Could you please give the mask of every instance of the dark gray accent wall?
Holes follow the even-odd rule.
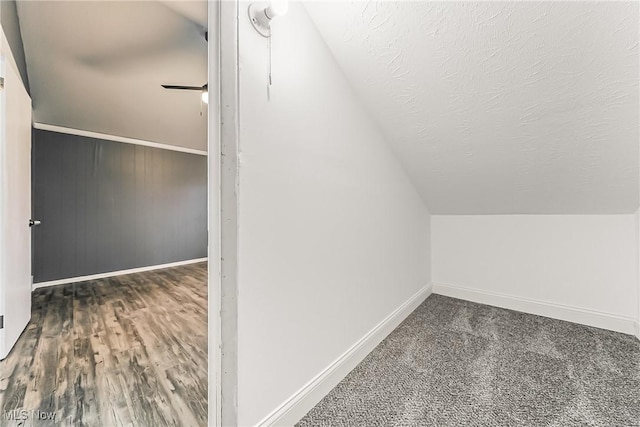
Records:
[[[24,85],[28,93],[30,93],[27,70],[26,60],[18,17],[16,0],[0,0],[0,24],[4,32],[15,60]]]
[[[33,274],[35,283],[47,281],[207,257],[207,160],[205,156],[39,130],[34,130],[32,160],[33,218],[42,221],[42,225],[33,230]]]

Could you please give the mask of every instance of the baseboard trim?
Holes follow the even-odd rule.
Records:
[[[257,426],[292,426],[303,417],[352,370],[386,337],[432,293],[432,287],[430,283],[422,288],[371,330],[325,369],[266,417]]]
[[[93,275],[81,276],[50,281],[34,283],[31,288],[34,290],[40,288],[59,285],[93,280],[124,275],[128,274],[137,273],[179,266],[208,261],[207,257],[201,258],[157,265],[141,267],[132,269],[107,272]]]
[[[498,293],[467,288],[441,283],[433,283],[433,293],[479,303],[552,318],[633,335],[637,333],[634,319],[603,312],[563,305]]]
[[[635,335],[640,341],[640,321],[636,322],[635,323]]]
[[[34,122],[33,126],[35,129],[80,136],[123,143],[145,146],[167,150],[176,151],[199,155],[207,156],[207,151],[195,149],[149,141],[126,137],[100,133],[91,131],[70,128],[54,125],[44,123]]]

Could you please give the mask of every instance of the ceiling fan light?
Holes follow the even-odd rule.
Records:
[[[201,94],[202,103],[203,101],[206,104],[208,104],[208,92],[207,90],[203,90]]]

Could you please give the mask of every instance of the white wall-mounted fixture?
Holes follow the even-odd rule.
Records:
[[[257,32],[263,37],[268,38],[271,36],[270,22],[276,17],[285,15],[288,9],[288,0],[271,0],[267,7],[258,6],[255,4],[250,4],[248,8],[248,13],[250,21]]]

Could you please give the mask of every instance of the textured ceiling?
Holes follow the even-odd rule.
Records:
[[[638,2],[471,2],[353,2],[306,3],[307,9],[366,108],[377,121],[432,212],[439,214],[573,214],[628,213],[638,210],[639,194],[639,57]]]
[[[203,1],[18,1],[18,11],[34,108],[34,121],[49,124],[205,150],[207,126],[205,107],[201,107],[200,94],[196,92],[170,91],[161,88],[160,84],[204,85],[207,78],[207,44],[203,36],[207,23],[207,3]]]

